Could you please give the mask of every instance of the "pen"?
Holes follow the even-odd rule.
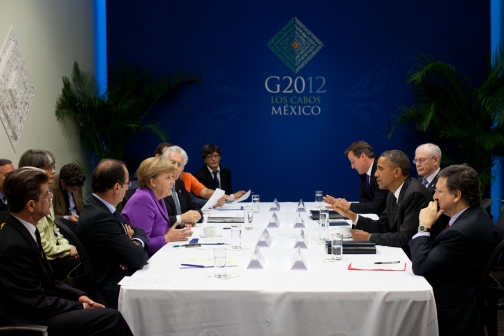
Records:
[[[232,229],[229,227],[224,227],[221,229],[227,230],[228,229]]]
[[[185,266],[199,268],[205,268],[205,266],[204,265],[188,264],[182,263],[181,266]]]
[[[200,245],[224,245],[224,243],[200,243]]]
[[[388,262],[374,262],[374,264],[393,264],[400,263],[400,261],[392,261]]]
[[[174,248],[186,246],[184,245],[173,245]]]

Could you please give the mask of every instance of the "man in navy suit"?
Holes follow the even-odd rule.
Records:
[[[437,145],[430,143],[426,143],[418,146],[415,152],[415,157],[412,162],[416,165],[417,172],[419,176],[418,181],[427,188],[429,192],[433,195],[438,177],[438,174],[440,170],[441,156],[442,154],[440,149]]]
[[[375,175],[377,167],[377,161],[372,147],[367,143],[363,141],[356,141],[350,145],[344,153],[348,158],[351,164],[352,169],[355,169],[360,175],[360,195],[358,203],[351,203],[343,199],[339,198],[339,204],[348,210],[358,214],[369,214],[373,213],[379,216],[382,214],[386,206],[387,190],[379,188]],[[332,205],[335,199],[331,197],[326,197],[323,201]]]
[[[0,159],[0,211],[8,211],[7,200],[4,193],[2,188],[3,184],[4,181],[7,175],[14,170],[14,166],[13,166],[11,161],[7,159]]]
[[[130,184],[128,172],[124,163],[117,160],[107,159],[101,161],[93,172],[92,179],[92,194],[85,203],[79,218],[79,224],[77,228],[77,235],[84,246],[89,256],[95,276],[96,297],[108,307],[117,308],[120,288],[118,282],[125,276],[130,276],[138,269],[143,268],[147,261],[147,239],[144,231],[126,224],[116,209],[117,204],[121,202]]]
[[[434,195],[434,201],[430,202],[428,207],[420,211],[418,232],[409,243],[411,250],[413,269],[414,274],[424,276],[433,287],[437,310],[440,335],[484,335],[481,313],[481,301],[478,297],[479,285],[483,270],[490,256],[498,242],[493,223],[487,213],[480,205],[480,185],[478,175],[473,168],[463,165],[452,165],[440,171]],[[447,227],[432,241],[429,232],[433,224],[443,213],[451,217]]]
[[[51,336],[60,335],[133,335],[119,311],[105,308],[103,305],[92,300],[83,292],[55,279],[52,269],[43,251],[37,225],[40,219],[49,213],[52,195],[47,186],[48,176],[44,170],[31,167],[24,167],[10,173],[5,180],[4,187],[10,210],[10,214],[6,222],[1,224],[0,241],[0,326],[19,324],[34,324],[48,326],[48,332]]]

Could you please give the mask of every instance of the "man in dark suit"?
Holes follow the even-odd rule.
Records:
[[[77,228],[77,235],[88,253],[95,275],[96,298],[108,306],[117,308],[120,287],[116,284],[125,276],[132,275],[137,269],[141,269],[147,263],[147,239],[144,231],[126,224],[116,210],[117,203],[121,202],[130,183],[128,172],[124,163],[118,160],[106,159],[99,163],[92,175],[92,189],[93,193],[85,203],[79,219],[79,224]]]
[[[347,209],[358,214],[369,214],[373,213],[378,215],[382,214],[386,206],[386,201],[388,190],[380,189],[376,180],[375,174],[377,167],[377,161],[372,147],[367,143],[363,141],[358,141],[351,144],[344,153],[348,158],[351,164],[352,169],[355,169],[360,175],[360,180],[361,184],[359,202],[357,203],[352,203],[340,198],[339,203]],[[333,197],[328,196],[324,198],[324,202],[331,204],[335,203]]]
[[[352,235],[354,240],[368,240],[381,245],[403,248],[408,255],[409,253],[408,242],[417,231],[418,223],[418,214],[432,199],[430,193],[415,179],[409,178],[410,165],[408,157],[404,152],[397,150],[392,150],[382,153],[378,160],[377,169],[375,175],[380,188],[389,191],[386,204],[386,208],[378,220],[372,220],[345,209],[337,199],[333,209],[350,218],[355,225]]]
[[[430,143],[426,143],[418,146],[415,152],[415,157],[412,162],[416,165],[417,172],[419,176],[418,181],[427,188],[429,192],[433,195],[438,177],[438,174],[440,170],[441,156],[442,154],[440,149],[437,145]]]
[[[478,297],[479,285],[483,270],[493,250],[498,242],[493,223],[487,213],[480,205],[480,185],[478,175],[473,168],[463,165],[454,165],[443,169],[439,174],[433,201],[424,209],[420,211],[418,232],[410,242],[413,270],[416,275],[424,276],[433,288],[436,302],[440,335],[484,335],[483,324],[481,314],[481,301]],[[442,231],[432,242],[429,232],[433,224],[443,213],[451,217],[447,228]]]
[[[11,161],[7,159],[0,159],[0,211],[8,211],[7,200],[3,191],[3,183],[7,175],[14,170],[14,166],[13,166]]]
[[[186,190],[183,182],[178,175],[176,178],[172,193],[173,194],[164,198],[169,216],[170,223],[178,222],[179,227],[189,224],[192,226],[193,224],[202,222],[203,216],[200,208],[196,202],[190,197],[190,193]]]
[[[133,335],[119,311],[111,309],[104,309],[103,305],[92,300],[83,292],[55,279],[52,269],[41,247],[40,235],[37,229],[37,222],[49,213],[52,195],[48,189],[48,176],[43,170],[31,167],[24,167],[10,173],[5,181],[4,186],[10,209],[10,215],[5,223],[0,224],[0,326],[16,324],[28,324],[47,325],[50,336],[61,335],[93,335],[97,334],[116,335]]]
[[[222,154],[218,146],[214,144],[206,144],[202,150],[202,158],[205,163],[205,165],[198,170],[194,175],[206,188],[215,190],[219,188],[225,191],[225,194],[231,196],[226,200],[232,200],[240,197],[246,192],[242,190],[233,194],[231,179],[231,171],[227,168],[220,165],[220,161]]]

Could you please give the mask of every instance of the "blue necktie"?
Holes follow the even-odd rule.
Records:
[[[181,215],[181,208],[177,193],[176,192],[176,187],[177,186],[173,185],[172,192],[172,196],[175,204],[176,210],[176,215]],[[180,222],[179,224],[181,224]]]
[[[370,176],[366,174],[366,184],[369,192],[371,193],[370,184]]]
[[[422,183],[426,188],[428,186],[428,182],[426,178],[424,176]]]
[[[214,178],[215,188],[215,189],[220,188],[219,180],[217,176],[217,174],[219,171],[217,170],[215,171],[213,171]]]

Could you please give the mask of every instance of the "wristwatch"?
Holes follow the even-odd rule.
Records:
[[[430,232],[431,230],[432,229],[425,227],[427,226],[421,225],[418,228],[418,232]]]

